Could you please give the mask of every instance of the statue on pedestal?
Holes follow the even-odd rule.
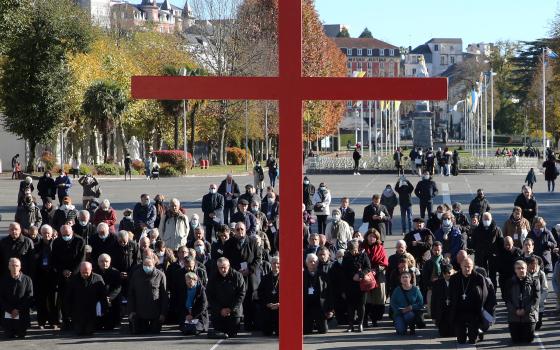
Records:
[[[131,160],[141,160],[140,155],[140,145],[135,136],[132,136],[128,143],[127,144],[127,149],[128,153],[130,156]]]

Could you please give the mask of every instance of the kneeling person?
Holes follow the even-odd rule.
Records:
[[[21,273],[21,261],[17,258],[11,258],[9,261],[9,275],[7,275],[0,281],[0,311],[2,311],[2,327],[7,338],[12,338],[16,337],[25,338],[26,332],[30,325],[30,316],[29,311],[33,296],[33,287],[31,278]]]

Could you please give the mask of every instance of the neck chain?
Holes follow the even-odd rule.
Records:
[[[470,276],[467,276],[467,284],[465,288],[464,284],[464,280],[462,277],[461,279],[463,291],[462,298],[462,300],[466,300],[467,295],[466,294],[467,291],[470,283]]]

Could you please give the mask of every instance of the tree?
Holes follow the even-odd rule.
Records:
[[[372,39],[373,37],[371,31],[366,27],[360,35],[359,38],[370,38]]]
[[[3,123],[7,130],[25,139],[29,144],[29,155],[28,170],[32,170],[35,160],[35,148],[38,143],[45,143],[54,139],[57,131],[67,111],[67,98],[70,74],[67,64],[67,56],[72,53],[88,51],[93,36],[89,18],[70,0],[30,0],[22,3],[30,10],[18,13],[24,18],[16,24],[22,26],[10,32],[15,36],[6,42],[4,49],[3,73],[0,79],[0,101],[4,116]]]
[[[341,31],[337,34],[337,37],[342,38],[350,38],[350,35],[348,29],[346,27],[342,27]]]
[[[82,107],[85,115],[89,117],[92,124],[102,132],[103,154],[105,163],[108,163],[108,147],[107,136],[116,123],[119,123],[119,119],[126,107],[127,101],[124,92],[120,86],[114,82],[110,81],[98,81],[91,85],[85,93]]]

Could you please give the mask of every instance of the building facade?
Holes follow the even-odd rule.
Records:
[[[111,25],[111,0],[77,0],[77,4],[89,15],[94,25],[104,28],[108,29]]]
[[[463,50],[462,39],[458,38],[433,38],[427,42],[413,49],[406,55],[405,62],[405,69],[404,76],[409,77],[415,77],[420,69],[419,61],[419,57],[423,55],[430,77],[435,77],[440,75],[452,66],[463,61]]]

